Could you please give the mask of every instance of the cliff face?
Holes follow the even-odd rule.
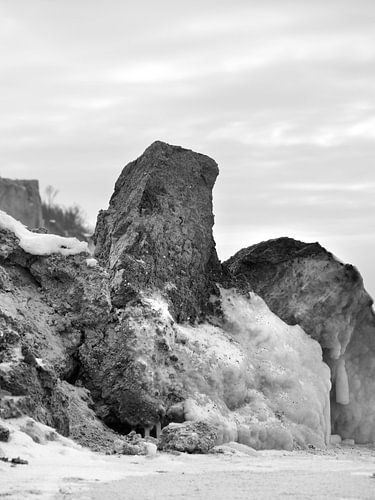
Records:
[[[169,298],[175,319],[192,321],[203,314],[209,304],[208,297],[215,292],[215,283],[220,275],[221,269],[216,253],[212,232],[214,220],[212,209],[212,191],[218,172],[217,164],[209,157],[178,147],[156,141],[136,160],[124,168],[117,182],[108,210],[100,212],[95,233],[96,257],[110,270],[113,284],[111,293],[114,304],[122,306],[141,291],[159,289]]]
[[[342,263],[317,243],[308,244],[287,238],[281,238],[264,242],[242,250],[224,264],[233,275],[239,277],[264,299],[272,311],[290,325],[299,324],[310,336],[318,341],[323,349],[325,362],[331,367],[333,386],[331,401],[333,431],[345,438],[352,438],[359,443],[375,442],[375,424],[373,418],[375,410],[375,317],[372,307],[373,301],[364,289],[362,279],[359,273],[353,266]]]
[[[0,178],[0,210],[4,211],[30,228],[37,228],[43,226],[42,206],[39,190],[39,184],[37,180],[16,180]]]

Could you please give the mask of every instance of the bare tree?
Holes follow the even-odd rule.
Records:
[[[59,191],[52,186],[53,185],[48,185],[45,189],[46,204],[50,207],[54,204],[55,199]]]

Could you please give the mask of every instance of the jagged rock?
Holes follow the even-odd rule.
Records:
[[[10,432],[8,428],[7,428],[2,425],[0,425],[0,441],[5,442],[9,441]]]
[[[61,381],[52,393],[51,403],[54,427],[64,436],[68,436],[83,446],[90,448],[95,451],[102,452],[113,452],[123,446],[124,441],[121,436],[115,434],[98,419],[93,409],[94,405],[90,394],[88,390],[81,387],[75,387],[65,381]]]
[[[141,292],[157,289],[163,292],[170,300],[174,317],[179,321],[190,320],[200,317],[209,305],[209,297],[215,290],[215,284],[221,271],[212,234],[214,219],[212,212],[212,189],[218,173],[217,163],[208,157],[176,146],[172,146],[159,141],[154,143],[136,160],[128,164],[123,170],[116,184],[108,210],[100,212],[94,237],[96,248],[95,254],[102,263],[110,269],[112,276],[112,302],[117,307],[122,307]]]
[[[213,426],[205,422],[196,421],[198,422],[186,422],[182,424],[174,423],[167,426],[162,431],[158,447],[159,450],[168,451],[175,451],[191,453],[207,453],[214,447],[217,442],[218,434],[217,429]]]
[[[281,238],[260,243],[240,251],[224,264],[234,276],[238,277],[263,298],[273,312],[289,324],[298,324],[322,346],[325,360],[332,370],[333,387],[331,398],[332,422],[333,431],[344,438],[353,438],[358,443],[375,442],[375,423],[373,417],[375,405],[375,318],[372,306],[373,302],[363,286],[363,281],[357,269],[350,265],[342,263],[317,243],[305,243],[288,238]]]
[[[2,178],[0,176],[0,210],[4,211],[27,226],[34,228],[43,226],[42,205],[39,189],[39,184],[37,180],[17,180]]]
[[[75,383],[80,374],[79,349],[83,342],[85,334],[94,331],[99,337],[109,321],[110,309],[108,278],[103,269],[87,267],[85,255],[66,257],[59,255],[41,257],[28,255],[20,249],[17,238],[10,232],[2,230],[0,234],[0,267],[3,285],[0,290],[0,417],[13,418],[26,414],[38,421],[54,427],[61,433],[72,437],[82,444],[101,451],[112,450],[115,443],[119,438],[98,420],[93,410],[88,407],[94,404],[85,390],[74,387],[67,382]]]

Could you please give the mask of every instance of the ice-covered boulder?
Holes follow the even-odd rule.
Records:
[[[215,325],[207,322],[195,325],[176,323],[168,310],[168,305],[161,295],[146,296],[117,313],[118,322],[113,323],[102,338],[93,335],[87,336],[80,350],[80,357],[87,383],[98,404],[97,411],[107,424],[119,431],[127,432],[134,427],[145,433],[155,427],[155,432],[169,422],[202,421],[214,426],[217,432],[217,444],[233,441],[237,441],[257,449],[277,448],[286,449],[310,444],[321,446],[328,442],[330,431],[330,410],[329,401],[330,381],[329,370],[322,360],[322,352],[318,343],[312,339],[298,326],[290,327],[270,311],[262,299],[255,295],[245,296],[235,291],[220,288],[221,316],[216,318]]]
[[[357,443],[375,442],[375,318],[372,305],[373,301],[364,288],[362,278],[355,267],[341,262],[317,243],[305,243],[288,238],[279,238],[254,245],[240,251],[225,263],[230,272],[263,298],[274,313],[291,325],[299,324],[310,336],[318,341],[323,349],[324,357],[332,372],[333,389],[331,395],[333,432],[345,438],[354,438]]]
[[[43,226],[42,204],[39,189],[39,184],[37,180],[19,180],[0,178],[0,210],[4,211],[27,226],[33,228],[37,228]]]
[[[100,212],[94,237],[96,244],[96,257],[110,270],[112,277],[112,301],[118,307],[123,307],[141,291],[159,289],[171,300],[173,316],[178,320],[193,320],[208,308],[210,296],[215,288],[214,283],[221,271],[212,234],[214,219],[212,211],[212,191],[218,172],[217,164],[210,157],[158,141],[153,143],[140,157],[126,166],[117,181],[108,209]]]

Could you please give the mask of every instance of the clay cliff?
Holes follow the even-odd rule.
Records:
[[[107,210],[100,212],[95,233],[95,261],[86,254],[86,247],[65,239],[51,242],[52,235],[33,235],[19,228],[16,238],[10,221],[0,231],[0,418],[26,413],[89,446],[112,451],[130,430],[160,438],[159,446],[198,451],[229,441],[236,441],[259,449],[322,446],[328,443],[332,424],[335,431],[362,442],[373,439],[374,426],[369,417],[373,402],[373,319],[370,300],[355,269],[342,264],[317,244],[309,245],[286,238],[244,249],[222,266],[217,257],[213,238],[212,189],[219,169],[213,159],[176,146],[155,142],[141,156],[123,169]],[[330,405],[331,379],[335,387]]]
[[[27,226],[34,228],[43,227],[42,204],[39,189],[39,184],[37,180],[17,180],[0,178],[0,209],[6,212]]]

